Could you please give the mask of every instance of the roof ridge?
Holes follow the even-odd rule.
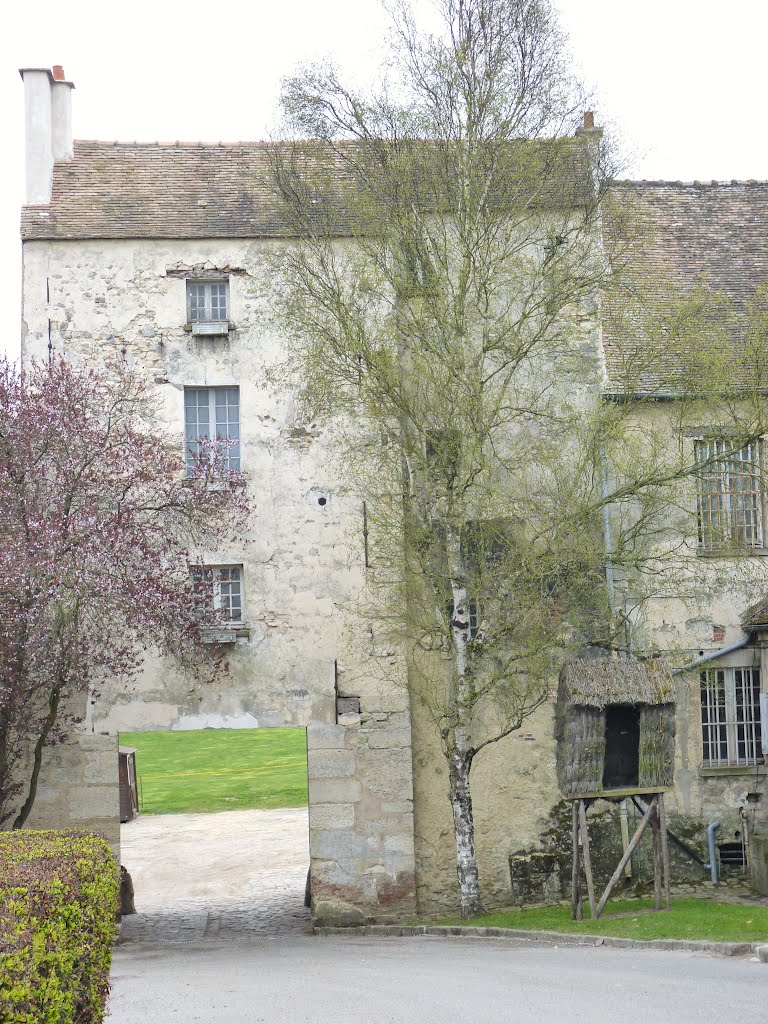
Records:
[[[277,140],[250,140],[218,141],[212,142],[188,140],[111,140],[89,139],[74,139],[74,145],[86,146],[97,146],[109,148],[117,148],[122,146],[195,148],[203,146],[220,148],[231,146],[236,147],[249,146],[270,147],[280,144]]]
[[[753,179],[695,180],[649,179],[612,179],[610,183],[613,186],[642,187],[667,187],[696,188],[700,189],[736,186],[768,186],[768,179]]]

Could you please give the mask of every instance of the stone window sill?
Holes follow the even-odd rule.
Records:
[[[232,321],[220,321],[227,326],[227,333],[231,333],[237,331],[237,325]],[[188,322],[183,325],[183,329],[185,333],[192,334],[193,325],[192,322]],[[206,337],[220,337],[224,335],[217,335],[213,334]],[[207,335],[201,335],[197,337],[205,338]]]
[[[698,558],[709,559],[740,559],[752,557],[759,558],[763,558],[768,556],[768,548],[730,547],[732,548],[696,548],[696,555]]]
[[[714,766],[712,767],[704,766],[700,766],[699,773],[701,777],[717,777],[758,776],[762,778],[768,776],[768,768],[763,764],[751,765]]]

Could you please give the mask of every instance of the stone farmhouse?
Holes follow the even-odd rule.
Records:
[[[293,726],[307,728],[312,882],[315,917],[326,922],[394,919],[456,907],[456,876],[446,768],[430,724],[410,705],[404,659],[356,622],[349,611],[369,572],[363,508],[334,459],[334,424],[303,421],[291,394],[277,394],[263,384],[265,368],[279,356],[284,339],[263,313],[270,283],[261,255],[286,234],[269,187],[268,144],[132,143],[72,140],[71,84],[58,67],[22,69],[26,107],[27,200],[22,213],[23,266],[22,357],[25,362],[55,353],[91,365],[115,356],[144,371],[155,384],[157,421],[183,445],[215,430],[239,441],[230,451],[247,477],[255,508],[250,532],[239,546],[205,555],[231,625],[218,640],[230,644],[231,675],[205,692],[193,692],[171,664],[151,662],[130,692],[109,688],[89,701],[81,734],[49,755],[30,826],[99,827],[119,843],[117,730]],[[694,846],[706,850],[706,824],[720,821],[718,840],[730,846],[767,824],[768,612],[748,595],[714,590],[707,601],[667,603],[651,615],[658,648],[686,651],[691,669],[674,677],[677,715],[675,788],[669,805]],[[685,289],[703,277],[739,302],[768,279],[768,182],[623,182],[614,188],[613,209],[632,203],[648,224],[647,243],[631,254],[637,266]],[[522,730],[484,752],[472,771],[478,855],[487,905],[509,903],[523,864],[535,893],[535,856],[547,851],[560,799],[555,764],[554,701],[528,718]],[[751,519],[738,524],[735,500],[721,477],[699,484],[699,501],[720,501],[729,524],[744,531],[755,562],[768,554],[764,480],[750,481]],[[602,359],[610,342],[596,313],[587,313],[587,334]],[[735,460],[730,474],[743,489],[746,477]]]

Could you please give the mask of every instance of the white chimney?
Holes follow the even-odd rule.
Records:
[[[26,204],[45,205],[51,202],[53,166],[55,161],[72,159],[73,153],[71,111],[71,91],[73,84],[65,80],[62,66],[55,66],[52,71],[46,68],[27,68],[19,70],[24,84],[25,108],[26,167]]]

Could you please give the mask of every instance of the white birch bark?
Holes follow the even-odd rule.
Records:
[[[447,523],[446,544],[453,610],[451,629],[453,644],[455,679],[455,722],[449,742],[449,793],[453,814],[457,872],[460,894],[461,917],[465,919],[481,913],[483,909],[479,890],[479,876],[474,837],[474,825],[470,784],[470,776],[473,754],[471,743],[470,719],[472,708],[471,682],[468,663],[469,624],[468,603],[461,546],[461,531],[452,523]]]

